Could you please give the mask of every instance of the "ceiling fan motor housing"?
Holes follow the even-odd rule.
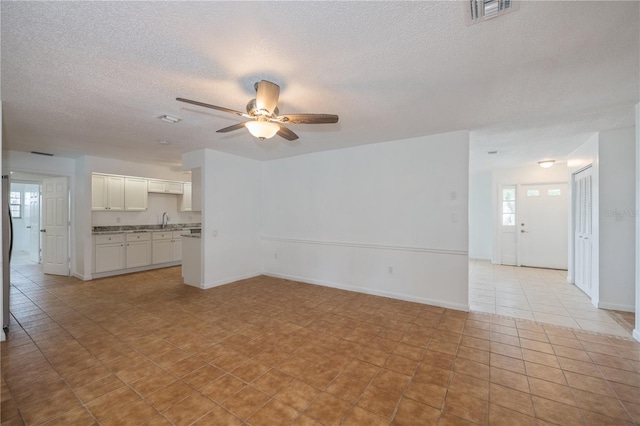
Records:
[[[246,109],[248,114],[253,117],[265,116],[270,118],[274,118],[279,115],[279,109],[276,107],[273,113],[263,109],[258,109],[256,103],[256,99],[251,99],[247,104]]]

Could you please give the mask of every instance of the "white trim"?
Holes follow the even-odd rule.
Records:
[[[634,339],[640,342],[640,330],[638,329],[634,329],[632,335]]]
[[[83,281],[88,281],[92,280],[92,275],[83,275],[76,272],[75,272],[71,275],[74,277],[79,279]]]
[[[635,312],[635,308],[634,305],[625,305],[613,303],[600,302],[597,304],[597,308],[602,309],[614,310],[628,312]]]
[[[167,267],[178,266],[182,264],[182,261],[174,261],[170,262],[158,264],[154,264],[137,267],[104,272],[100,273],[95,273],[92,275],[93,279],[125,274],[150,270],[163,268]]]
[[[245,274],[221,280],[211,283],[203,283],[199,286],[186,283],[183,284],[189,285],[193,287],[198,288],[205,290],[242,280],[261,276],[264,273],[260,272],[252,272],[254,273]]]
[[[270,272],[266,272],[262,273],[267,276],[286,279],[305,283],[318,285],[361,293],[368,294],[424,304],[468,312],[470,308],[468,304],[466,305],[454,303],[433,299],[418,297],[400,293],[389,292],[360,287],[349,285],[341,284],[329,281],[319,280],[309,278],[286,274]]]
[[[391,245],[376,244],[333,241],[328,241],[305,239],[291,238],[268,236],[262,236],[262,240],[303,244],[321,245],[340,246],[375,249],[392,250],[435,253],[442,254],[468,256],[468,250],[455,250],[434,248]]]

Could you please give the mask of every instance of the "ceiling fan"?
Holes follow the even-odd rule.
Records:
[[[247,113],[184,98],[176,98],[178,101],[230,113],[251,119],[250,121],[243,122],[218,130],[217,133],[226,133],[246,127],[252,135],[261,140],[268,139],[277,134],[285,139],[290,141],[298,139],[297,135],[286,127],[283,123],[296,124],[322,124],[338,122],[339,116],[330,114],[290,114],[280,115],[277,106],[280,89],[278,85],[266,80],[262,80],[254,85],[256,92],[256,98],[249,101],[246,108]]]

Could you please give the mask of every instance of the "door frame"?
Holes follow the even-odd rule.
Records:
[[[494,205],[494,222],[497,226],[498,231],[497,236],[498,239],[496,243],[497,251],[499,258],[498,264],[502,265],[502,244],[501,240],[502,234],[501,226],[502,222],[502,190],[506,187],[516,187],[516,197],[515,204],[516,210],[515,214],[516,220],[516,225],[520,220],[520,214],[521,206],[520,195],[523,186],[536,185],[543,185],[566,184],[569,192],[570,203],[573,203],[573,190],[572,183],[564,181],[551,181],[549,182],[531,182],[509,183],[501,183],[497,185],[496,203]],[[521,267],[520,244],[520,232],[515,232],[516,236],[515,257],[515,266]],[[570,205],[569,208],[571,215],[574,207]],[[568,267],[570,267],[572,259],[568,259]],[[569,235],[573,236],[572,229],[569,229]],[[568,252],[566,257],[569,257]]]
[[[69,194],[68,195],[69,207],[68,216],[69,220],[68,225],[68,245],[69,267],[69,276],[74,275],[75,267],[75,234],[76,236],[75,227],[76,214],[75,207],[76,202],[75,193],[76,184],[75,177],[71,174],[37,170],[19,167],[9,167],[10,183],[15,181],[17,182],[37,184],[42,185],[42,180],[45,178],[66,177],[67,181]],[[40,223],[42,226],[42,210],[40,213]],[[40,244],[42,250],[42,240]],[[12,175],[18,175],[14,178]]]

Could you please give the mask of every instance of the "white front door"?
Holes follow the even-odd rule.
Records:
[[[555,184],[528,184],[520,186],[518,206],[520,210],[518,216],[517,227],[519,252],[518,257],[518,264],[524,266],[561,269],[567,269],[568,263],[568,213],[569,209],[568,194],[568,186],[565,182]]]
[[[39,185],[31,185],[35,188],[29,192],[29,207],[30,213],[29,234],[29,261],[36,263],[41,263],[40,254],[40,198],[40,189]]]
[[[42,228],[43,236],[43,272],[49,274],[69,276],[69,199],[68,182],[66,177],[58,177],[43,179],[43,196],[42,200],[43,218]]]
[[[573,175],[574,207],[573,215],[574,225],[574,254],[575,284],[589,296],[593,298],[592,279],[592,220],[593,214],[592,191],[592,171],[590,167]]]

